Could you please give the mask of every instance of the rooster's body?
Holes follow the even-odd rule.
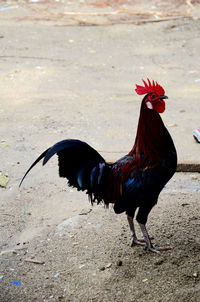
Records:
[[[94,149],[86,143],[79,140],[65,140],[60,142],[43,152],[28,170],[24,177],[38,161],[44,158],[43,165],[55,154],[58,154],[59,168],[59,175],[68,179],[68,184],[82,191],[86,190],[92,203],[95,201],[99,202],[103,201],[107,205],[111,203],[114,204],[114,210],[116,214],[126,212],[133,238],[133,243],[144,245],[150,250],[155,252],[171,248],[167,247],[160,248],[153,245],[145,227],[148,216],[152,208],[157,202],[159,194],[165,185],[175,172],[177,163],[177,157],[175,148],[170,135],[163,123],[159,113],[163,112],[165,108],[164,97],[164,91],[162,87],[156,83],[151,84],[149,80],[148,85],[144,81],[145,87],[137,86],[136,92],[139,94],[146,94],[142,102],[135,144],[129,154],[112,164],[107,163],[101,155]],[[133,221],[134,215],[137,208],[138,208],[136,219],[140,226],[145,239],[138,239],[135,233]]]

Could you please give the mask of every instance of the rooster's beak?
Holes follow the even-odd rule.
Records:
[[[159,97],[161,98],[159,99],[167,99],[169,98],[165,95],[163,95]]]

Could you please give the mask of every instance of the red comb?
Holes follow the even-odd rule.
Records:
[[[152,81],[152,84],[148,78],[147,77],[148,84],[143,80],[142,80],[144,84],[144,87],[139,85],[136,85],[136,89],[135,90],[138,95],[140,95],[155,92],[153,93],[157,93],[159,95],[164,95],[165,93],[164,89],[156,82]]]

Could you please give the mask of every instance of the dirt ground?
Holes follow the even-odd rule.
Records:
[[[148,228],[156,243],[173,245],[174,249],[159,255],[151,253],[138,246],[130,247],[131,239],[125,215],[115,215],[112,209],[106,210],[101,206],[95,206],[91,209],[84,197],[67,189],[64,193],[62,187],[54,182],[44,180],[32,188],[27,187],[22,190],[20,198],[7,198],[10,207],[4,203],[1,208],[1,236],[2,241],[1,264],[1,301],[135,301],[199,301],[200,294],[199,277],[200,268],[199,263],[200,240],[199,233],[200,229],[199,218],[199,198],[200,176],[195,174],[191,175],[178,172],[161,194],[158,205],[153,209],[149,218]],[[26,258],[40,261],[45,264],[36,264],[25,262]],[[21,281],[21,286],[13,285],[13,281]]]
[[[158,203],[150,214],[147,227],[157,244],[171,244],[174,250],[155,255],[138,246],[130,247],[131,239],[125,215],[115,215],[112,208],[106,209],[101,205],[91,207],[84,194],[67,187],[65,180],[58,178],[56,157],[44,167],[36,166],[25,180],[22,187],[18,188],[21,177],[40,153],[57,141],[67,138],[80,138],[95,147],[107,160],[116,159],[128,152],[134,141],[141,99],[134,91],[134,85],[148,76],[163,85],[169,98],[166,110],[162,117],[174,140],[178,153],[179,161],[191,161],[199,163],[199,144],[193,140],[192,131],[199,126],[200,61],[199,56],[200,40],[199,7],[198,1],[179,1],[175,7],[164,1],[151,2],[135,1],[135,6],[129,1],[111,1],[112,5],[108,5],[108,1],[45,1],[3,1],[0,6],[0,144],[1,159],[0,174],[9,182],[0,188],[0,302],[17,301],[115,302],[176,301],[200,301],[200,241],[199,204],[200,173],[177,173],[162,191]],[[133,14],[133,9],[140,10],[140,15]],[[75,12],[70,17],[65,12]],[[39,261],[38,265],[29,261]],[[159,17],[163,22],[156,22]]]

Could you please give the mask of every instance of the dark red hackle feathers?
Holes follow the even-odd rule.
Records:
[[[160,127],[163,123],[161,118],[159,114],[153,110],[149,110],[146,106],[145,102],[147,96],[145,96],[142,102],[141,107],[136,137],[134,145],[131,151],[127,155],[131,156],[135,155],[135,159],[130,163],[121,168],[121,183],[125,181],[132,170],[135,169],[136,173],[141,169],[145,169],[152,165],[158,164],[162,158],[165,152],[164,143],[162,144],[162,140],[164,142],[165,138],[163,127]],[[137,94],[141,95],[143,94],[156,93],[160,96],[165,94],[164,89],[156,82],[152,81],[152,84],[147,78],[148,84],[143,79],[144,87],[137,85],[135,90]]]

